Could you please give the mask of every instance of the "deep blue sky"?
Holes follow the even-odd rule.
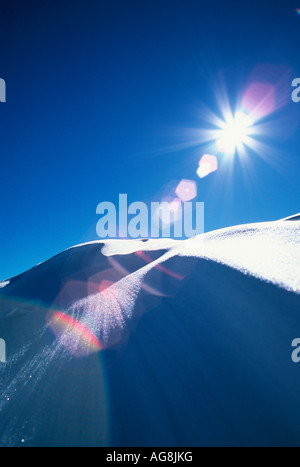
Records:
[[[74,244],[96,239],[96,205],[102,201],[116,201],[119,193],[128,193],[130,201],[157,201],[168,183],[184,178],[197,180],[196,173],[199,160],[206,148],[197,146],[176,151],[177,144],[189,141],[189,128],[201,128],[204,124],[199,112],[203,105],[218,113],[215,96],[219,82],[224,83],[232,102],[236,102],[246,81],[258,64],[268,64],[290,72],[284,83],[287,95],[292,78],[300,76],[299,44],[300,18],[295,12],[298,3],[286,1],[265,1],[135,0],[100,1],[92,0],[0,0],[0,26],[1,48],[0,75],[7,83],[7,104],[0,104],[1,139],[0,143],[1,165],[0,188],[1,211],[0,250],[0,279],[14,275]],[[235,224],[272,220],[299,212],[299,164],[300,104],[293,104],[290,98],[286,106],[270,117],[274,124],[267,141],[274,149],[275,167],[252,153],[250,165],[243,169],[239,158],[198,184],[200,201],[206,201],[206,231]]]

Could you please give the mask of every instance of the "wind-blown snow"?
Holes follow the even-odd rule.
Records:
[[[225,229],[203,235],[181,242],[170,240],[150,240],[145,243],[138,241],[127,241],[107,242],[101,251],[105,255],[125,255],[141,249],[149,251],[167,249],[172,250],[165,256],[161,257],[160,261],[164,261],[175,255],[184,256],[194,256],[200,258],[204,258],[227,265],[243,273],[252,275],[262,280],[271,282],[281,287],[300,293],[300,277],[299,273],[300,257],[300,222],[292,223],[279,221],[267,223],[252,224]],[[294,217],[287,220],[295,220]]]
[[[299,368],[291,367],[290,344],[300,333],[299,311],[300,307],[300,224],[298,216],[281,221],[228,228],[183,241],[166,240],[100,241],[73,247],[17,277],[0,283],[0,335],[7,343],[8,363],[0,369],[0,446],[29,445],[90,446],[117,445],[231,445],[290,444],[296,444],[300,437],[297,420],[300,416],[297,388],[300,384]],[[105,360],[106,376],[94,346],[85,343],[91,335],[101,344],[101,357]],[[109,405],[112,429],[110,442],[107,434]],[[58,318],[53,326],[53,317],[58,310]],[[73,329],[65,323],[75,323]]]

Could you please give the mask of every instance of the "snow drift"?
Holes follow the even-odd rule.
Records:
[[[298,389],[300,382],[300,368],[291,361],[291,342],[300,335],[300,282],[299,275],[300,253],[300,215],[278,222],[241,226],[210,233],[185,241],[162,240],[97,242],[74,247],[14,278],[0,283],[0,335],[7,343],[8,364],[0,366],[0,446],[290,446],[299,445],[300,431],[298,420],[300,416]]]

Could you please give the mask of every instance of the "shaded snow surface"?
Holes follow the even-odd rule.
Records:
[[[291,361],[292,341],[300,336],[300,280],[299,275],[300,253],[300,228],[299,215],[279,222],[241,226],[222,230],[184,241],[162,240],[97,242],[74,247],[14,278],[0,283],[0,337],[6,340],[8,364],[0,366],[0,446],[166,446],[170,447],[215,446],[300,446],[299,405],[300,367]]]

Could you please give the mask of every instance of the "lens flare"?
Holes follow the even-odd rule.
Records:
[[[182,217],[182,204],[181,199],[177,198],[175,198],[175,199],[168,202],[169,201],[163,201],[162,205],[159,208],[156,212],[158,217],[159,217],[164,225],[170,225],[174,224],[179,221]]]
[[[181,209],[182,205],[181,200],[179,198],[175,198],[174,200],[169,203],[169,209],[173,214],[177,214]]]
[[[187,202],[192,200],[196,198],[197,196],[197,186],[195,182],[190,180],[182,180],[179,184],[176,189],[176,194],[183,202]]]
[[[167,275],[180,281],[183,281],[185,277],[182,275],[172,271],[164,266],[160,264],[156,264],[158,265],[154,266],[156,269],[166,274]],[[150,264],[154,261],[148,254],[143,251],[137,251],[136,254],[138,256],[144,260],[149,264]]]
[[[185,147],[203,148],[203,152],[217,156],[220,168],[223,174],[227,173],[226,177],[233,178],[233,156],[239,157],[244,174],[251,185],[252,177],[249,168],[252,163],[254,156],[260,157],[278,172],[285,170],[286,160],[283,150],[274,144],[276,139],[285,137],[287,131],[293,131],[294,126],[290,124],[291,118],[285,115],[275,117],[275,113],[287,106],[291,99],[292,70],[284,65],[279,67],[271,64],[263,64],[255,67],[241,89],[228,90],[222,72],[212,87],[215,97],[215,111],[202,102],[199,108],[199,118],[201,123],[195,127],[182,130],[182,134],[178,133],[180,140],[184,140]],[[207,177],[211,172],[210,164],[204,160],[196,170],[198,175],[201,179]],[[178,146],[178,150],[182,150],[183,145]],[[177,197],[181,198],[177,192]]]
[[[201,159],[199,163],[199,168],[197,172],[197,173],[200,178],[204,178],[211,174],[212,173],[218,170],[218,161],[216,156],[205,154]]]
[[[225,122],[224,128],[220,132],[220,136],[217,141],[217,146],[219,151],[225,153],[230,154],[234,154],[236,150],[241,148],[245,144],[247,143],[247,139],[251,131],[251,127],[253,126],[253,122],[249,116],[243,112],[236,112],[233,118]]]
[[[84,325],[76,319],[62,312],[57,311],[52,316],[49,323],[50,327],[55,334],[60,339],[63,346],[76,356],[88,356],[89,354],[98,352],[102,350],[103,346],[93,333]]]
[[[255,120],[259,120],[271,114],[275,111],[276,105],[276,89],[274,85],[270,83],[266,82],[254,82],[248,87],[243,96],[242,102],[242,106],[251,116]]]
[[[99,288],[99,290],[103,296],[104,297],[108,300],[114,300],[118,298],[118,293],[116,289],[112,287],[116,284],[114,282],[106,280],[103,280],[100,285]]]

